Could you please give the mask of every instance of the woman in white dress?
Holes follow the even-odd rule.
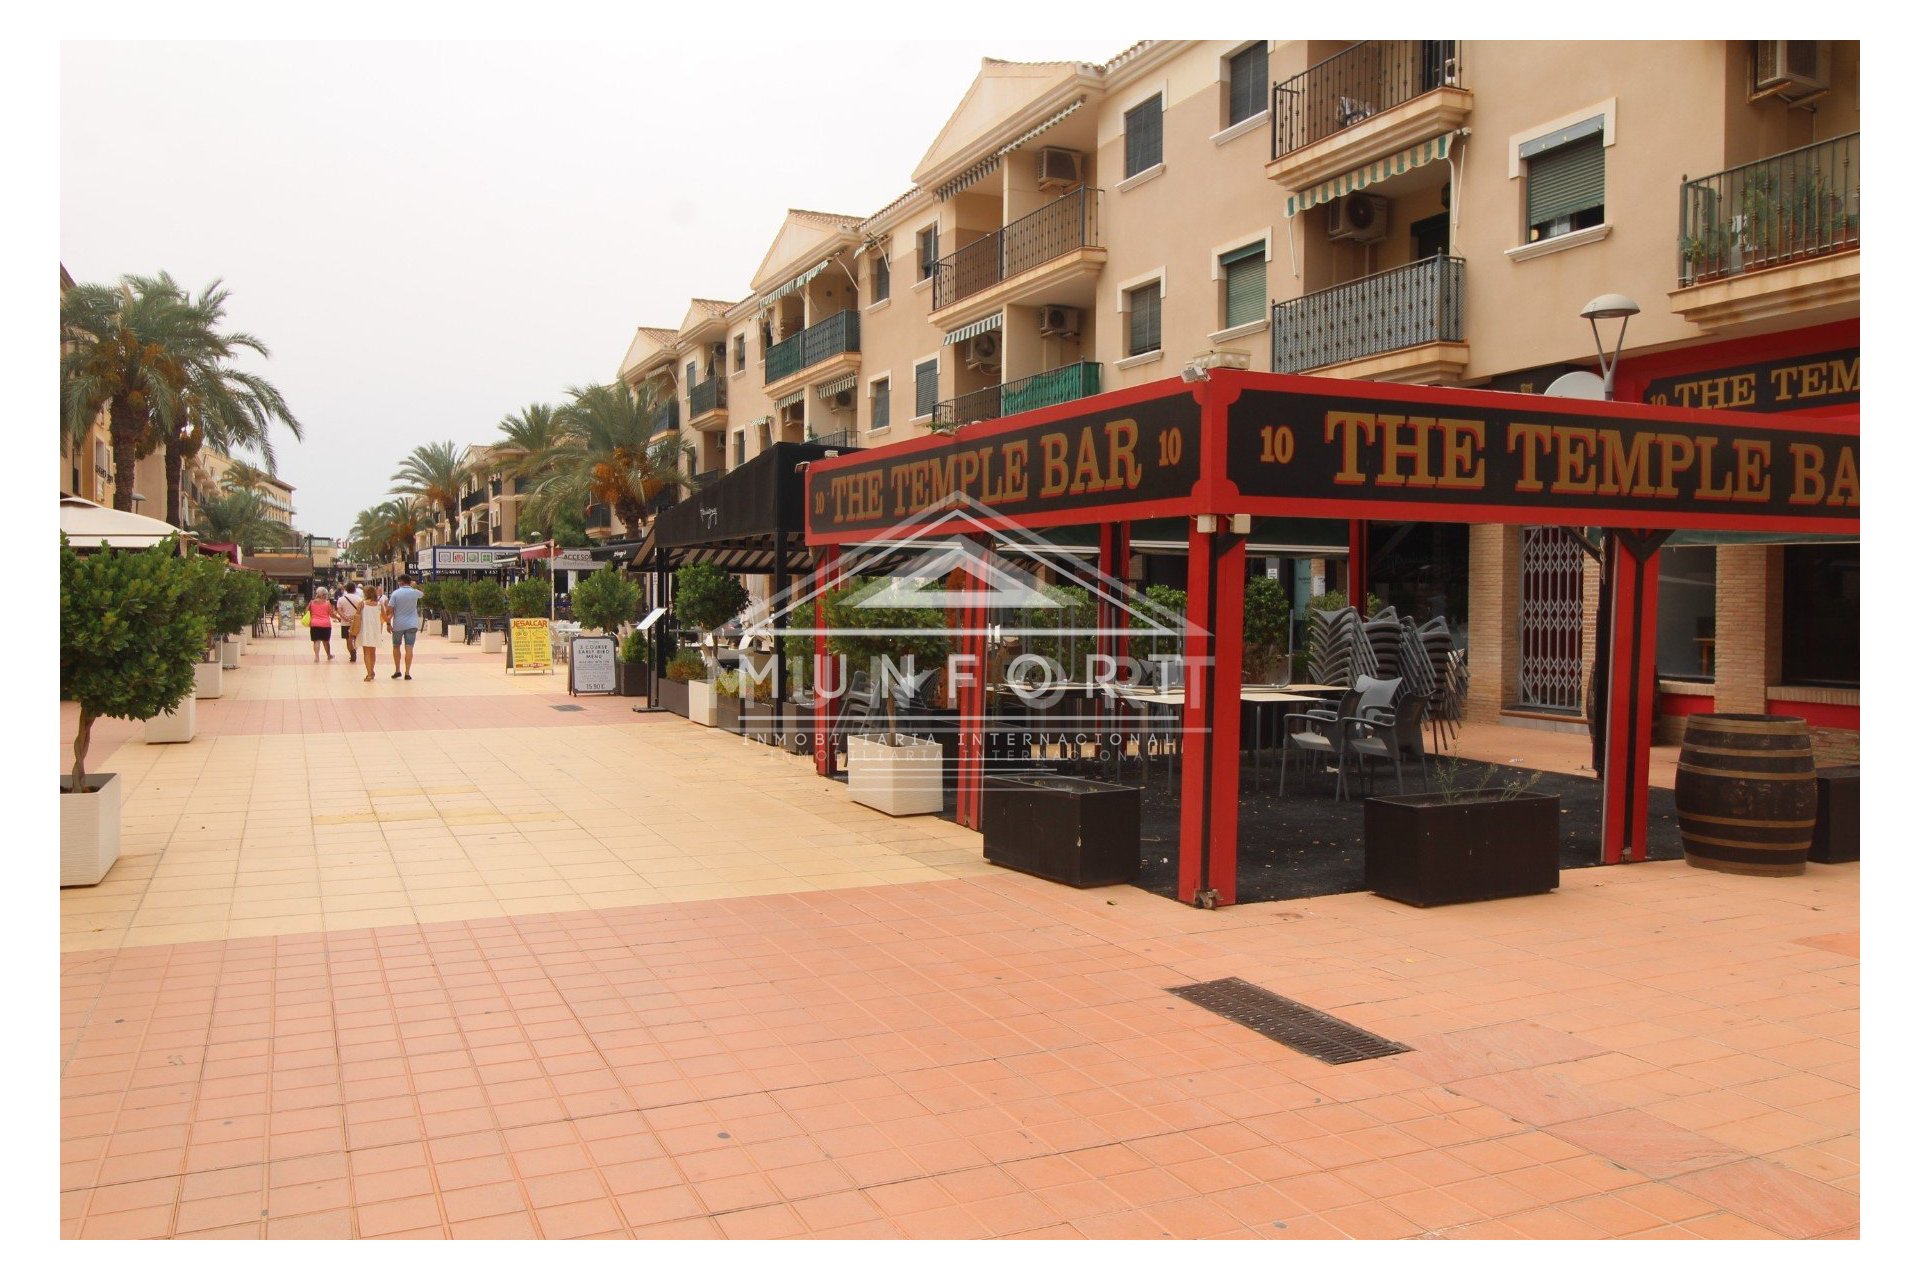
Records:
[[[374,681],[377,657],[383,638],[383,615],[385,604],[377,584],[369,584],[365,590],[365,595],[359,615],[358,641],[366,672],[364,682]]]

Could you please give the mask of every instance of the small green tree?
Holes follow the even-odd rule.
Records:
[[[1259,680],[1283,659],[1289,651],[1291,632],[1290,602],[1278,579],[1263,575],[1249,580],[1246,587],[1243,610],[1243,679]]]
[[[617,657],[620,662],[632,665],[642,665],[651,661],[651,646],[646,633],[636,629],[629,632],[623,640]]]
[[[497,618],[507,615],[508,606],[506,593],[496,581],[485,579],[472,584],[469,593],[469,606],[472,613],[483,618]]]
[[[797,693],[805,693],[813,687],[815,647],[815,636],[809,632],[788,631],[783,638],[783,650],[791,686]]]
[[[1041,592],[1059,604],[1058,608],[1036,607],[1022,611],[1022,626],[1034,631],[1062,633],[1029,635],[1024,642],[1025,651],[1053,661],[1070,680],[1084,670],[1085,656],[1092,651],[1098,624],[1097,607],[1090,591],[1077,585],[1042,585]]]
[[[1185,647],[1182,636],[1164,634],[1168,630],[1175,629],[1186,616],[1187,592],[1161,584],[1147,587],[1144,593],[1147,600],[1158,608],[1159,617],[1151,610],[1134,610],[1131,614],[1129,648],[1131,658],[1144,666],[1150,663],[1153,653],[1183,655]]]
[[[227,570],[223,562],[204,555],[195,555],[186,562],[190,579],[189,594],[182,606],[202,620],[205,626],[201,653],[206,660],[216,660],[219,635],[216,628]]]
[[[469,612],[471,588],[467,582],[457,579],[444,582],[440,596],[441,606],[450,618],[459,616]]]
[[[257,616],[258,589],[251,575],[243,571],[229,569],[223,576],[215,620],[219,635],[232,635],[247,630]]]
[[[438,580],[425,582],[420,588],[421,598],[420,604],[437,617],[443,608],[442,595],[445,583]]]
[[[640,586],[608,563],[589,575],[575,587],[571,594],[574,618],[585,627],[612,634],[623,622],[631,621],[640,598]]]
[[[737,616],[746,607],[748,594],[735,577],[714,565],[698,562],[682,565],[675,573],[673,610],[680,623],[703,633],[713,632]],[[716,645],[707,645],[706,650],[708,672],[712,671],[717,662]]]
[[[61,538],[61,698],[79,703],[79,722],[73,746],[74,789],[86,791],[86,759],[92,727],[101,715],[142,721],[175,710],[192,691],[195,665],[204,654],[210,620],[197,610],[209,599],[200,569],[178,555],[172,539],[140,552],[106,550],[82,557]]]
[[[904,675],[910,671],[915,680],[932,679],[945,662],[952,646],[947,614],[938,607],[876,605],[871,601],[891,585],[890,579],[856,579],[825,597],[828,652],[845,657],[853,671],[867,670],[871,688],[886,710],[888,743],[895,743],[896,711],[900,696],[909,691],[887,678],[889,664]]]
[[[549,616],[551,606],[552,592],[550,580],[543,578],[527,578],[510,585],[507,594],[511,616],[525,618]]]

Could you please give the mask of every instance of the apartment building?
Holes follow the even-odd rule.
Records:
[[[1533,42],[1141,41],[1104,64],[988,61],[913,171],[910,190],[864,219],[791,211],[751,281],[752,294],[715,317],[696,303],[678,330],[639,330],[620,375],[671,389],[705,480],[783,438],[871,446],[1179,375],[1194,364],[1535,393],[1595,394],[1596,349],[1583,305],[1605,293],[1632,298],[1613,395],[1755,411],[1858,412],[1859,48],[1845,41]],[[1857,727],[1858,543],[1777,545],[1721,535],[1677,537],[1663,555],[1659,645],[1663,712],[1773,709],[1837,728]],[[1473,717],[1582,729],[1600,583],[1588,547],[1564,530],[1375,523],[1362,541],[1370,592],[1420,618],[1444,613],[1471,656]],[[1255,530],[1252,570],[1288,577],[1295,601],[1346,582],[1347,532],[1304,520]],[[1181,563],[1156,559],[1149,530],[1134,577],[1177,582]]]

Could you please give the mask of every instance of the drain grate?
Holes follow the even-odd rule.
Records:
[[[1169,992],[1250,1029],[1266,1037],[1329,1064],[1347,1064],[1411,1051],[1408,1046],[1387,1040],[1330,1015],[1281,996],[1239,978],[1225,978],[1214,981],[1169,988]]]
[[[579,705],[571,704],[550,704],[550,709],[562,712],[580,712],[585,709]]]

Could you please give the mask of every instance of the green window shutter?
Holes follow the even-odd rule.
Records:
[[[1126,146],[1126,176],[1130,177],[1160,163],[1162,159],[1162,107],[1160,95],[1156,95],[1127,112],[1125,116]]]
[[[1266,263],[1262,246],[1256,245],[1235,255],[1222,255],[1225,290],[1225,327],[1231,328],[1261,320],[1267,305]]]
[[[1528,160],[1527,183],[1527,224],[1532,227],[1583,211],[1604,207],[1605,150],[1602,136],[1596,133],[1539,154]]]
[[[1160,302],[1159,284],[1154,284],[1129,292],[1129,330],[1128,355],[1136,355],[1159,349],[1161,345]]]
[[[1234,56],[1229,63],[1229,125],[1240,123],[1265,109],[1268,84],[1268,52],[1266,42],[1261,41]]]
[[[876,257],[872,271],[872,282],[873,300],[877,302],[890,298],[890,265],[884,257]]]
[[[938,360],[932,360],[917,366],[915,372],[916,389],[915,410],[916,417],[924,417],[932,414],[938,401]]]
[[[890,380],[882,379],[875,383],[872,390],[873,402],[871,428],[876,430],[890,426]]]

